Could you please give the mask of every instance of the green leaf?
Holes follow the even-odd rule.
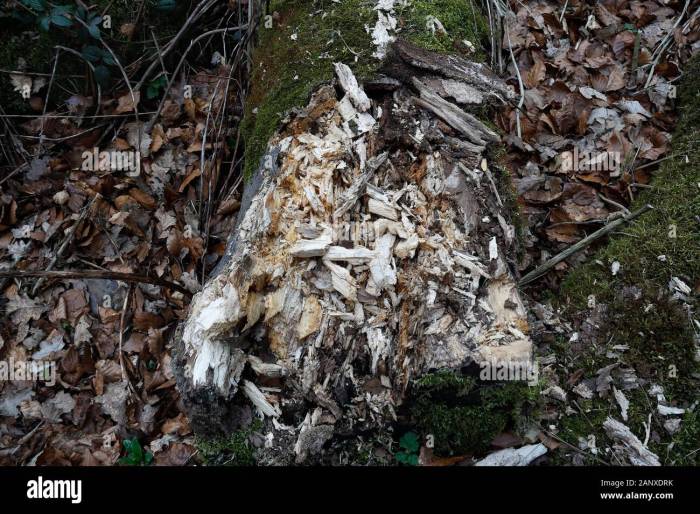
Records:
[[[39,11],[45,11],[46,6],[46,2],[43,0],[22,0],[22,4],[32,9]]]
[[[70,27],[73,23],[71,19],[64,14],[53,11],[52,12],[50,20],[54,25],[61,27]]]
[[[110,53],[106,50],[102,50],[102,60],[105,64],[112,65],[116,65],[116,62]]]
[[[50,24],[50,20],[48,16],[43,16],[38,19],[39,26],[42,30],[48,32]]]
[[[104,65],[100,65],[95,68],[95,77],[99,84],[103,87],[107,87],[109,84],[111,78],[111,74],[108,68]]]
[[[74,11],[74,6],[68,5],[56,5],[52,10],[53,13],[64,14],[72,14]]]
[[[176,0],[158,0],[155,6],[156,11],[157,10],[164,11],[170,11],[174,10],[177,6],[177,4]]]
[[[92,45],[88,45],[83,48],[81,55],[91,62],[95,63],[99,62],[102,58],[102,49],[98,47]]]
[[[160,93],[165,87],[167,83],[166,78],[163,74],[157,78],[149,82],[147,88],[146,95],[148,99],[152,99],[160,95]]]
[[[101,22],[101,17],[98,17],[98,18],[91,20],[89,24],[88,25],[88,31],[92,37],[96,39],[100,39],[101,37],[99,26],[100,20]]]
[[[419,446],[418,438],[416,434],[412,432],[406,432],[401,438],[399,442],[400,446],[409,452],[414,453],[418,451],[420,444]]]
[[[125,456],[120,459],[120,464],[133,465],[139,465],[150,462],[152,459],[152,454],[148,453],[144,455],[140,442],[135,438],[131,439],[127,439],[122,442],[123,446],[127,453]]]

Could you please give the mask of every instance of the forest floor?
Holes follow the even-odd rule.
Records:
[[[477,114],[503,136],[503,145],[489,150],[500,165],[495,181],[517,221],[521,253],[516,272],[522,276],[610,222],[649,203],[654,208],[522,288],[531,300],[531,335],[538,348],[539,379],[534,387],[483,391],[478,414],[458,402],[459,395],[475,386],[469,377],[439,372],[414,385],[421,402],[386,432],[359,436],[333,449],[354,464],[465,464],[492,451],[541,441],[549,450],[536,464],[625,464],[634,461],[605,420],[617,419],[664,465],[696,465],[700,454],[698,295],[700,288],[700,175],[696,145],[700,128],[700,61],[691,58],[700,45],[698,2],[652,0],[586,3],[545,1],[511,2],[512,14],[503,21],[492,11],[502,2],[349,0],[273,1],[252,46],[245,25],[248,1],[208,6],[162,62],[157,57],[195,12],[163,2],[98,2],[83,11],[56,11],[44,0],[6,1],[0,9],[0,26],[9,34],[0,56],[0,117],[3,123],[0,186],[0,271],[74,270],[149,275],[145,283],[107,279],[39,279],[0,275],[0,359],[7,363],[34,361],[56,367],[56,382],[0,381],[0,464],[77,465],[106,464],[252,464],[266,437],[253,415],[237,433],[221,441],[195,438],[181,405],[172,370],[172,333],[186,315],[191,295],[200,290],[223,254],[239,208],[242,183],[257,167],[268,143],[289,109],[304,107],[315,88],[333,79],[333,62],[346,62],[360,79],[372,78],[381,67],[377,47],[383,15],[390,33],[432,51],[456,54],[491,65],[513,87],[517,100]],[[85,152],[140,152],[140,169],[87,169]],[[428,434],[442,441],[478,441],[478,452],[466,453],[473,445],[443,444],[437,452],[425,445]],[[505,409],[515,415],[480,432],[485,413],[500,416]],[[179,66],[187,41],[211,30],[219,31],[199,40]],[[152,74],[138,84],[149,63],[155,63]],[[157,284],[155,278],[179,285],[180,290]]]

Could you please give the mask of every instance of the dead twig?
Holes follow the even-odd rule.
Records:
[[[63,254],[75,236],[82,223],[92,209],[98,198],[101,198],[101,195],[97,194],[83,211],[74,225],[70,229],[64,240],[56,253],[47,266],[46,271],[51,271],[58,260]],[[35,284],[31,292],[32,296],[35,295],[43,280],[39,279]]]
[[[604,236],[618,227],[623,224],[631,221],[650,210],[654,208],[648,204],[630,214],[613,221],[550,259],[542,265],[524,276],[518,284],[521,287],[534,281],[544,275],[560,262],[565,260],[574,254],[585,248],[598,239]]]
[[[11,270],[9,271],[0,271],[0,278],[33,278],[56,279],[64,280],[71,279],[83,280],[88,279],[117,280],[126,282],[150,284],[164,287],[183,294],[188,297],[192,297],[192,293],[184,287],[180,285],[158,277],[121,272],[77,270],[73,271],[44,271],[22,270]]]
[[[52,87],[54,80],[58,62],[60,54],[60,50],[61,49],[57,48],[52,69],[52,71],[48,86],[44,103],[43,108],[41,123],[40,135],[39,136],[40,140],[40,144],[43,144],[43,140],[45,125],[45,120],[43,117],[46,113],[50,97]]]
[[[248,27],[247,23],[246,25],[235,27],[228,27],[221,29],[217,29],[206,32],[193,39],[183,54],[172,74],[165,89],[165,93],[162,98],[156,111],[146,126],[146,131],[149,132],[155,123],[163,109],[165,102],[168,97],[168,93],[171,89],[180,69],[184,63],[190,51],[199,41],[212,34],[219,33],[225,33],[230,31],[241,30]],[[240,40],[236,46],[237,48],[240,44]]]
[[[125,329],[126,319],[126,315],[128,311],[130,301],[133,291],[133,285],[130,285],[125,297],[120,319],[119,337],[118,344],[118,350],[120,367],[121,371],[122,379],[128,385],[128,389],[135,398],[140,401],[140,398],[136,389],[132,382],[131,376],[124,366],[123,344],[123,340]]]

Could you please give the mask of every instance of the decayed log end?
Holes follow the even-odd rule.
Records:
[[[193,300],[190,313],[178,336],[177,380],[194,429],[201,434],[225,433],[236,425],[236,404],[248,401],[267,422],[266,433],[272,433],[277,462],[310,462],[336,433],[371,429],[393,422],[411,381],[432,370],[453,369],[487,361],[530,362],[533,348],[527,333],[527,312],[508,267],[515,259],[515,237],[484,154],[486,147],[499,141],[498,135],[465,110],[494,98],[512,98],[512,91],[482,65],[421,50],[400,41],[392,46],[383,77],[367,85],[371,99],[346,65],[336,63],[336,83],[318,88],[307,107],[291,114],[272,141],[255,178],[247,185],[236,228],[218,273]]]

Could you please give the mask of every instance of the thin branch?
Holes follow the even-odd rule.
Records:
[[[180,69],[185,61],[186,57],[197,42],[210,35],[216,33],[224,33],[230,31],[241,30],[248,27],[247,23],[246,25],[235,27],[228,27],[221,29],[217,29],[206,32],[193,39],[183,54],[180,60],[172,74],[156,112],[146,126],[147,133],[152,127],[159,116],[164,106],[166,100]],[[240,41],[236,46],[240,46]]]
[[[126,282],[150,284],[164,287],[191,297],[192,293],[181,285],[162,279],[158,277],[121,272],[90,270],[60,271],[9,270],[11,271],[0,271],[0,278],[38,278],[68,280],[69,279],[81,280],[90,279],[117,280]]]
[[[80,53],[73,49],[58,45],[55,48],[68,52],[77,56],[81,59],[86,63],[93,73],[93,78],[94,78],[97,90],[97,100],[96,104],[95,117],[97,117],[99,113],[101,101],[101,87],[97,78],[94,65]]]
[[[588,246],[592,243],[615,229],[624,223],[631,221],[653,208],[651,205],[647,204],[633,213],[617,219],[611,222],[567,249],[553,257],[537,268],[524,276],[518,284],[521,287],[534,281],[544,275],[560,262],[561,262]]]

